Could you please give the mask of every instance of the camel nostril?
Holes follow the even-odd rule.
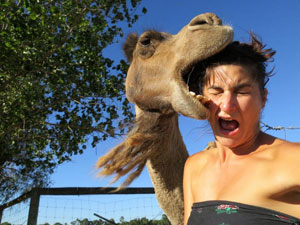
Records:
[[[205,13],[207,14],[203,14],[199,15],[192,19],[188,26],[190,30],[193,30],[198,29],[202,26],[213,25],[222,25],[222,21],[216,15],[212,13]]]
[[[207,25],[211,24],[211,22],[207,17],[203,15],[200,15],[196,17],[191,20],[188,26],[190,30],[191,29],[195,29],[199,27],[200,26]]]
[[[195,19],[197,20],[192,20],[190,24],[189,25],[189,26],[193,26],[202,25],[208,24],[208,22],[206,20],[202,19]]]

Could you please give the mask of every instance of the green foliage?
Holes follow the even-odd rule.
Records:
[[[144,217],[142,218],[133,219],[129,221],[125,221],[123,216],[120,219],[120,223],[116,223],[113,219],[110,220],[112,223],[99,219],[100,220],[93,220],[91,221],[86,218],[84,219],[76,219],[76,220],[71,222],[70,225],[111,225],[115,224],[124,225],[171,225],[166,215],[164,213],[161,218],[162,219],[156,220],[150,220]],[[57,222],[53,225],[69,225],[66,223],[62,224],[62,223]],[[4,222],[6,223],[2,223],[1,225],[11,225],[10,223]],[[45,223],[42,225],[49,225],[49,223]]]
[[[89,221],[89,220],[85,218],[85,219],[82,220],[78,219],[75,221],[71,222],[71,225],[111,225],[113,224],[106,222],[101,221],[103,220],[97,220]]]
[[[120,225],[170,225],[170,223],[166,215],[163,214],[160,220],[150,220],[144,217],[142,218],[133,219],[127,222],[126,222],[122,216],[120,219],[120,223],[117,223]],[[71,225],[110,225],[117,224],[113,219],[111,219],[112,223],[107,222],[103,220],[96,220],[90,221],[86,218],[82,220],[78,219],[75,221],[71,222]]]
[[[49,176],[57,165],[69,160],[72,155],[82,153],[86,148],[89,137],[93,147],[100,141],[124,133],[124,124],[131,121],[133,115],[129,105],[124,96],[124,78],[128,65],[122,60],[117,64],[111,59],[105,57],[102,52],[106,47],[115,42],[123,35],[120,22],[131,26],[139,18],[135,11],[141,0],[101,0],[89,1],[59,0],[55,1],[33,0],[14,1],[6,0],[0,2],[0,133],[0,200],[6,200],[16,192],[25,191],[32,187],[48,186]],[[142,8],[142,13],[146,13],[146,9]],[[113,121],[119,118],[119,123]]]

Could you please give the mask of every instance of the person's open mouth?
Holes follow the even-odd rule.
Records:
[[[237,131],[238,133],[239,126],[239,122],[236,120],[229,118],[221,118],[220,116],[219,121],[219,125],[221,129],[222,133],[223,133],[227,135],[234,135]]]

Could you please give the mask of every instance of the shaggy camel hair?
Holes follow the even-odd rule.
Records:
[[[176,35],[150,30],[143,33],[139,38],[137,34],[129,34],[123,49],[130,64],[126,80],[126,97],[135,105],[136,113],[136,125],[123,142],[111,150],[105,155],[99,158],[96,166],[101,170],[100,175],[108,176],[116,174],[113,183],[123,176],[128,175],[122,186],[129,185],[142,171],[146,164],[155,189],[156,196],[161,207],[173,225],[183,225],[183,192],[182,188],[183,170],[188,154],[178,126],[178,113],[197,119],[207,119],[207,111],[204,105],[206,99],[199,94],[197,71],[197,63],[219,52],[231,42],[233,37],[233,31],[231,27],[222,25],[221,20],[215,15],[211,13],[205,13],[197,16]]]

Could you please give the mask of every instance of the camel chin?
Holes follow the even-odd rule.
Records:
[[[208,117],[208,111],[206,107],[205,108],[205,104],[208,100],[207,98],[194,92],[191,92],[186,88],[182,85],[177,85],[176,89],[173,93],[172,100],[172,106],[174,110],[175,111],[185,116],[196,119],[201,120],[207,119]]]

